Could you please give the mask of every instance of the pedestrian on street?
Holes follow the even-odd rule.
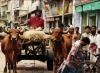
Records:
[[[97,54],[100,54],[100,28],[98,28],[97,33],[96,40],[97,50]]]
[[[66,60],[64,60],[64,62],[61,64],[60,68],[58,69],[58,73],[76,73],[76,68],[75,68],[77,64],[79,64],[79,62],[81,62],[84,61],[83,48],[82,47],[89,44],[90,43],[90,41],[88,37],[83,37],[81,40],[79,40],[73,43],[72,48],[71,48],[71,51],[69,52],[69,54]],[[72,63],[75,62],[76,64]],[[66,65],[67,65],[67,66]],[[67,67],[67,68],[66,68]]]
[[[75,27],[75,31],[73,37],[73,41],[76,42],[78,40],[80,40],[81,34],[79,32],[79,27]]]
[[[82,34],[81,36],[81,40],[83,37],[88,37],[88,39],[91,33],[91,27],[89,26],[85,26],[85,28],[83,29],[85,29]],[[87,45],[83,47],[83,49],[86,55],[85,60],[90,60],[90,54],[88,53],[89,51],[89,45]]]
[[[91,30],[90,26],[85,26],[85,31],[82,33],[81,38],[86,37],[90,38],[89,37],[91,32]]]
[[[96,54],[99,55],[100,53],[100,28],[98,28],[97,31],[96,41],[97,49]],[[100,72],[100,68],[97,68],[97,73],[99,73]],[[98,58],[98,62],[100,63],[100,58]]]
[[[95,62],[97,58],[92,54],[96,54],[97,49],[96,40],[97,35],[96,30],[96,26],[92,26],[91,29],[91,33],[89,37],[90,41],[89,51],[90,53],[90,61],[91,61]]]

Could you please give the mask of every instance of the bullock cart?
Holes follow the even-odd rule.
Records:
[[[21,47],[23,47],[21,49],[21,53],[17,58],[18,61],[23,60],[38,60],[43,62],[47,61],[47,68],[48,70],[52,70],[53,68],[53,54],[52,49],[47,49],[46,45],[47,47],[47,39],[51,38],[42,31],[38,31],[30,30],[25,32],[24,32],[22,36],[21,37],[23,43]]]

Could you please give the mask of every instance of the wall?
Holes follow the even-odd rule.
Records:
[[[18,6],[19,8],[19,1],[21,0],[10,0],[8,3],[8,10],[6,10],[10,13],[8,13],[8,17],[9,21],[14,21],[14,11],[17,10]]]
[[[81,1],[79,0],[73,0],[73,14],[72,19],[72,23],[75,27],[79,27],[79,30],[81,33],[82,29],[82,24],[81,26],[82,22],[82,18],[81,13],[79,13],[75,12],[75,5],[79,4]]]
[[[24,0],[23,4],[19,7],[21,8],[19,9],[24,10],[22,9],[27,10],[31,7],[32,3],[31,2],[33,1],[29,0]]]
[[[100,13],[99,11],[98,20],[98,28],[100,28]]]
[[[81,21],[82,17],[81,19],[81,13],[74,13],[73,15],[73,19],[72,23],[75,27],[79,27],[80,29],[79,31],[81,32],[82,27],[81,29],[82,20]]]
[[[37,6],[39,7],[40,5],[40,1],[38,0],[34,2],[34,4],[33,2],[29,8],[29,12],[36,10]]]

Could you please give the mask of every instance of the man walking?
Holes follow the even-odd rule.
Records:
[[[77,41],[74,43],[73,44],[70,52],[69,53],[69,54],[66,60],[65,59],[63,63],[64,63],[63,67],[61,64],[61,68],[60,66],[61,70],[59,68],[60,72],[60,73],[76,73],[75,66],[73,63],[75,61],[77,65],[80,61],[81,62],[84,61],[83,48],[82,47],[89,44],[90,42],[89,38],[85,37],[81,38],[83,39]],[[65,70],[65,68],[63,68],[65,64],[66,66],[67,64],[68,70],[66,70],[66,72],[64,72]],[[59,72],[58,71],[58,73],[59,73]]]

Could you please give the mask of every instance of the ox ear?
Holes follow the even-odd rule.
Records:
[[[24,31],[23,30],[19,30],[19,34],[22,35],[23,35]]]

